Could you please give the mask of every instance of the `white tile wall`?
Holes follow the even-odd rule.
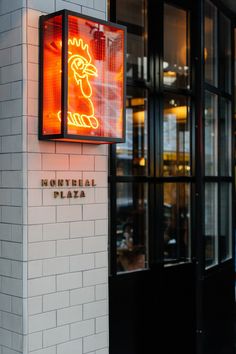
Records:
[[[103,332],[108,330],[108,316],[104,316],[96,318],[96,333]]]
[[[80,289],[71,290],[70,293],[70,304],[72,305],[85,304],[94,301],[95,297],[95,291],[94,287],[84,287]]]
[[[72,289],[76,289],[82,287],[82,273],[80,272],[77,272],[73,273],[69,273],[57,276],[57,291],[60,291]]]
[[[107,197],[108,147],[103,145],[45,142],[39,141],[37,136],[38,122],[38,16],[65,8],[103,19],[106,18],[106,0],[0,0],[0,210],[1,214],[0,231],[0,308],[1,312],[0,331],[0,354],[108,354],[107,312],[108,304],[107,286],[108,282],[107,256],[108,212]],[[41,188],[40,182],[42,178],[48,179],[61,178],[71,178],[96,179],[96,188],[86,188],[86,197],[80,200],[54,200],[51,188]]]
[[[87,254],[71,256],[70,259],[70,271],[80,271],[94,268],[94,257],[95,255],[91,253],[92,254]]]
[[[36,296],[50,293],[55,292],[56,288],[56,281],[55,276],[51,276],[49,277],[41,277],[29,280],[28,281],[28,296]]]
[[[57,346],[57,354],[62,354],[66,353],[75,354],[82,354],[82,340],[80,339],[78,340],[76,340],[65,343],[62,344]]]
[[[46,329],[43,333],[43,341],[45,347],[65,342],[69,340],[69,327],[68,325],[66,326],[62,326],[47,330]]]
[[[39,297],[33,297],[28,299],[28,311],[29,315],[33,315],[42,313],[42,296],[37,296]]]
[[[105,301],[98,301],[93,303],[85,304],[83,306],[83,318],[86,319],[95,318],[101,316],[103,316],[107,314],[107,302]]]
[[[70,328],[71,338],[73,339],[77,338],[84,337],[91,335],[95,333],[95,323],[94,319],[89,320],[81,321],[77,323],[71,324]]]
[[[30,351],[36,350],[42,348],[43,344],[42,336],[42,332],[34,332],[36,333],[29,334],[28,338],[28,342],[29,350]]]
[[[68,307],[70,302],[69,295],[69,291],[64,291],[62,292],[58,292],[46,295],[43,296],[43,311],[45,312],[62,308]]]
[[[50,311],[52,312],[49,312],[38,314],[31,316],[29,316],[29,320],[28,324],[29,328],[29,333],[36,332],[41,330],[45,330],[51,328],[55,328],[56,326],[56,312],[54,311]]]
[[[81,304],[76,306],[74,306],[58,310],[57,311],[57,323],[59,326],[72,323],[75,322],[81,321],[83,312]]]
[[[108,344],[108,337],[107,332],[104,332],[97,334],[86,337],[83,338],[84,349],[84,353],[87,353],[92,351],[93,350],[94,350],[106,347]]]

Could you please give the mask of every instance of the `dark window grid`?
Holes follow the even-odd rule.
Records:
[[[154,197],[152,192],[153,184],[158,186],[159,193],[163,187],[163,183],[185,183],[191,183],[191,187],[195,182],[195,177],[191,176],[182,176],[164,177],[160,175],[160,170],[156,173],[152,173],[152,171],[157,171],[157,166],[161,164],[159,160],[160,154],[160,148],[161,138],[158,144],[155,137],[160,136],[160,128],[162,124],[163,111],[161,102],[163,101],[163,93],[172,93],[191,98],[194,97],[194,93],[192,89],[192,74],[190,77],[191,89],[178,89],[167,87],[159,83],[163,82],[162,64],[163,59],[152,61],[153,57],[153,53],[149,53],[150,62],[148,64],[148,69],[150,77],[150,81],[136,81],[128,80],[127,85],[132,87],[138,87],[149,90],[148,130],[149,130],[149,146],[148,152],[149,156],[149,165],[150,177],[146,176],[115,176],[115,147],[111,146],[111,164],[109,181],[111,185],[111,190],[114,191],[116,183],[121,182],[128,182],[132,183],[137,182],[144,182],[148,183],[149,197],[150,206],[155,205],[156,209],[160,211],[160,194],[158,204]],[[150,258],[153,258],[154,262],[163,260],[163,254],[160,254],[162,247],[160,243],[158,252],[159,254],[158,260],[156,257],[152,257],[152,245],[155,244],[155,237],[151,234],[154,230],[156,232],[161,230],[155,230],[153,217],[149,224],[150,230],[149,249]],[[190,62],[193,63],[193,58],[190,54]],[[191,212],[191,225],[193,222],[193,216]],[[192,106],[190,106],[190,115],[192,115]],[[156,132],[155,134],[150,133],[150,131],[153,132],[153,127]],[[191,140],[191,151],[192,153],[193,143]],[[114,247],[113,253],[115,256],[116,247]],[[151,72],[157,73],[152,77]],[[153,150],[153,146],[156,146],[155,153]],[[194,133],[191,128],[191,137]],[[193,203],[193,198],[190,198],[192,205]],[[159,41],[159,45],[162,45],[162,41]],[[159,214],[160,219],[162,218],[160,212]],[[112,193],[113,199],[115,195]],[[190,225],[190,233],[192,228]],[[176,5],[179,5],[177,0]],[[192,120],[192,125],[194,124]]]

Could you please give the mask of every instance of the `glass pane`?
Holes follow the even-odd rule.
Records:
[[[220,17],[221,34],[220,47],[220,83],[221,89],[225,90],[226,92],[231,93],[231,83],[232,85],[231,76],[231,23],[228,18],[221,14]]]
[[[236,107],[236,29],[234,29],[234,124],[234,142],[233,140],[234,146],[236,147]],[[235,261],[234,266],[235,272],[236,274],[236,229],[234,225],[234,231],[233,229],[234,237],[234,249]],[[234,149],[234,153],[233,157],[234,165],[234,174],[236,177],[236,148],[235,148]],[[236,178],[234,184],[235,182],[234,189],[236,186]]]
[[[220,211],[220,257],[221,261],[223,261],[231,257],[232,257],[232,230],[231,208],[232,198],[231,200],[232,192],[231,184],[226,183],[222,183],[221,185],[220,192],[220,200],[221,204]]]
[[[147,158],[148,154],[147,131],[147,93],[145,90],[136,88],[127,88],[126,105],[126,138],[125,143],[119,144],[116,145],[117,169],[117,175],[147,175],[148,171]]]
[[[185,183],[165,183],[164,186],[164,259],[167,261],[179,259],[185,260],[189,259],[191,255],[190,248],[191,247],[190,240],[190,185]]]
[[[217,95],[207,92],[206,91],[205,98],[205,112],[204,127],[204,131],[205,137],[204,135],[205,159],[205,175],[217,175],[218,165],[217,161],[218,161],[217,137],[217,99]]]
[[[134,80],[147,80],[148,77],[147,70],[147,21],[146,0],[116,0],[116,16],[117,22],[126,26],[127,26],[127,77]]]
[[[116,218],[117,222],[116,229],[117,259],[117,271],[119,272],[136,270],[145,268],[147,267],[148,233],[148,192],[147,185],[136,183],[117,183],[117,203]]]
[[[165,4],[164,7],[164,46],[163,77],[164,85],[173,87],[178,88],[190,88],[190,79],[189,56],[189,34],[188,13],[181,9]]]
[[[164,99],[164,111],[163,134],[163,173],[165,176],[186,175],[190,175],[191,171],[190,150],[190,138],[189,115],[189,101],[186,97],[174,95],[167,95]]]
[[[49,19],[45,21],[43,30],[44,32],[43,55],[43,62],[44,66],[43,73],[43,134],[57,134],[61,133],[61,124],[57,117],[57,112],[61,110],[61,83],[62,61],[62,50],[61,46],[62,36],[62,16],[56,16],[56,17]]]
[[[205,34],[204,32],[205,40],[204,56],[205,62],[205,80],[212,85],[217,86],[218,79],[217,74],[217,17],[217,10],[215,6],[209,1],[205,1]]]
[[[122,119],[124,107],[123,96],[124,54],[123,56],[124,44],[124,32],[120,29],[112,27],[108,25],[102,25],[91,20],[68,15],[68,101],[67,124],[69,134],[98,137],[123,138],[123,128]],[[60,112],[58,112],[58,119],[61,120]]]
[[[218,219],[217,215],[218,209],[218,202],[217,183],[206,183],[205,186],[205,262],[206,268],[217,264],[218,260],[218,249],[217,245],[218,231]]]
[[[220,152],[220,159],[219,163],[220,167],[220,174],[223,176],[230,176],[231,174],[231,160],[232,156],[231,149],[231,133],[232,135],[231,126],[231,105],[230,101],[225,100],[227,99],[222,98],[221,100],[220,115],[220,129],[219,127],[220,142],[219,146]]]

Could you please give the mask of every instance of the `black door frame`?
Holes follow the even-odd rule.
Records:
[[[221,283],[226,276],[229,281],[223,284],[230,287],[230,294],[222,294],[221,299],[232,302],[232,278],[234,263],[232,258],[209,269],[205,270],[204,232],[203,228],[204,220],[204,182],[208,181],[221,182],[230,182],[232,186],[232,210],[235,210],[235,178],[234,163],[232,163],[232,177],[222,177],[212,178],[204,177],[204,147],[203,124],[204,102],[204,90],[210,87],[204,83],[204,31],[203,27],[204,11],[204,0],[194,1],[182,0],[164,1],[147,0],[149,12],[153,14],[159,14],[158,18],[153,16],[149,22],[149,41],[153,43],[149,47],[149,70],[150,80],[146,83],[137,81],[133,82],[128,81],[128,85],[134,85],[149,90],[150,99],[149,108],[149,131],[150,135],[149,146],[149,158],[151,162],[149,168],[149,177],[121,176],[116,176],[115,146],[110,147],[110,169],[109,182],[111,199],[110,200],[110,217],[113,216],[113,220],[110,224],[110,235],[116,235],[116,224],[114,220],[116,213],[116,182],[143,182],[149,184],[150,206],[150,220],[149,251],[150,257],[148,270],[141,271],[152,274],[153,270],[157,270],[161,277],[165,274],[160,270],[164,267],[163,254],[163,240],[154,237],[158,232],[156,224],[161,225],[162,215],[162,198],[153,196],[160,196],[162,191],[162,183],[167,182],[188,182],[194,186],[192,193],[192,213],[191,217],[192,227],[192,260],[196,295],[195,299],[196,331],[196,354],[212,354],[205,351],[206,347],[205,338],[207,334],[207,326],[203,311],[207,302],[212,300],[207,295],[208,284],[212,285],[215,281]],[[188,94],[192,102],[192,117],[191,121],[192,143],[192,177],[160,177],[160,166],[157,160],[161,153],[161,140],[157,140],[158,134],[161,130],[161,118],[156,125],[154,118],[156,115],[161,116],[162,106],[159,102],[163,100],[163,93],[169,91],[164,88],[161,68],[163,60],[163,3],[168,3],[191,11],[191,35],[192,49],[190,58],[192,69],[192,88],[189,92],[169,90],[170,92]],[[110,277],[112,284],[118,276],[132,280],[135,275],[131,274],[125,274],[117,275],[116,268],[116,242],[115,237],[110,237]],[[232,50],[234,54],[234,23],[232,13],[219,1],[210,1],[232,21]],[[227,95],[216,89],[218,93],[231,100],[232,104],[232,127],[235,127],[234,116],[234,80],[232,80],[232,95]],[[111,0],[110,13],[112,21],[116,20],[115,7],[116,0]],[[235,216],[232,212],[232,230],[235,230]],[[232,155],[234,157],[235,143],[232,136]],[[234,59],[232,54],[232,77],[234,77]],[[232,233],[232,248],[234,253],[234,238]],[[159,220],[155,219],[154,208],[157,212]],[[160,34],[159,39],[154,33],[154,29]],[[146,283],[148,288],[151,283]]]

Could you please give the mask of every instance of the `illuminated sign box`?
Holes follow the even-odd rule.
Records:
[[[122,26],[82,15],[70,11],[64,10],[52,14],[40,17],[40,67],[39,90],[39,140],[76,141],[94,143],[111,143],[124,142],[125,130],[125,57],[126,29]]]

